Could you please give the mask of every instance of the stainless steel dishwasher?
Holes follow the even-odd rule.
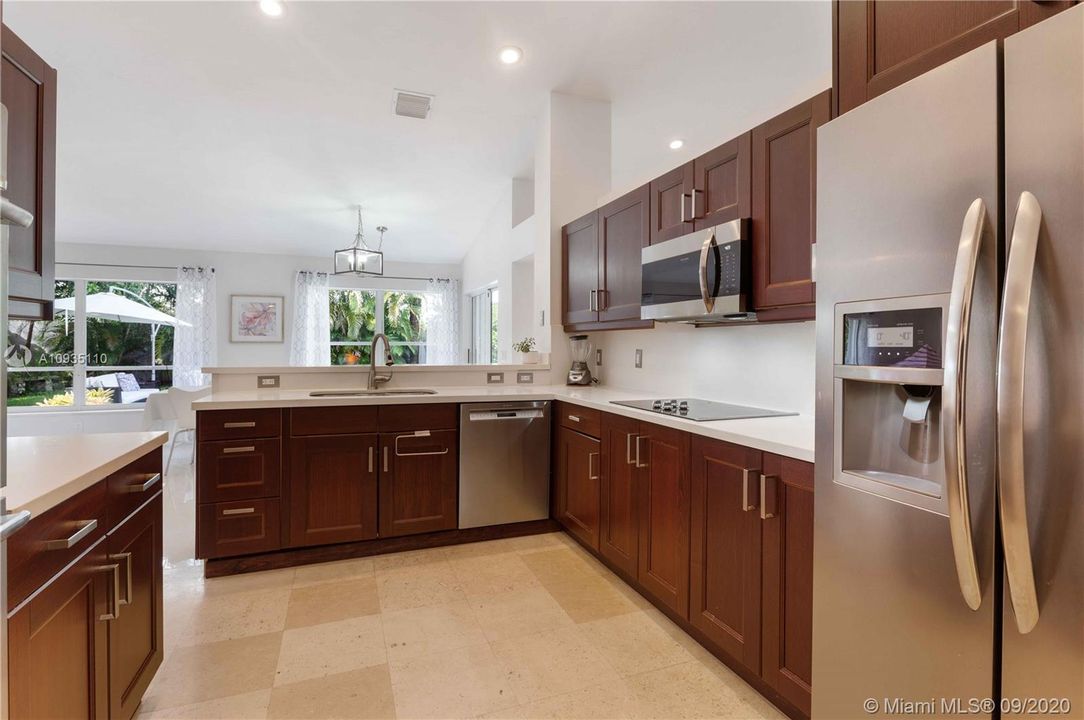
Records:
[[[460,421],[459,528],[479,527],[549,518],[550,476],[550,401],[521,402],[462,404]]]

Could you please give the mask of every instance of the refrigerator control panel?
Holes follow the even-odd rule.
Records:
[[[942,368],[942,307],[927,307],[921,308],[849,313],[843,315],[842,361],[844,365],[936,369]]]

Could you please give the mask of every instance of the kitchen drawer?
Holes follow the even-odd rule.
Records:
[[[8,540],[7,572],[8,576],[8,610],[12,609],[39,588],[103,536],[108,529],[106,525],[106,482],[103,480],[31,520]]]
[[[281,433],[281,409],[266,409],[220,410],[198,412],[197,429],[199,441],[243,439],[269,437],[278,437]]]
[[[199,505],[197,525],[197,556],[201,558],[216,558],[272,551],[281,548],[280,515],[280,502],[277,498]]]
[[[385,405],[379,406],[379,432],[422,430],[456,429],[458,425],[458,407],[454,404],[418,404],[414,405]]]
[[[218,442],[198,442],[198,499],[199,503],[220,502],[266,497],[277,497],[280,493],[281,465],[281,442],[277,439],[253,439]]]
[[[560,425],[596,438],[601,438],[601,411],[562,402],[558,404],[557,418]]]
[[[107,524],[106,531],[111,530],[136,510],[156,493],[162,490],[162,450],[157,448],[108,477],[106,483],[108,497],[106,514]]]
[[[289,410],[289,434],[295,437],[317,435],[333,435],[377,432],[378,406],[332,406],[330,407],[296,408]]]

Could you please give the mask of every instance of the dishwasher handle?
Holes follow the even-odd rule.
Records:
[[[469,411],[469,418],[470,422],[487,421],[517,420],[542,418],[545,416],[542,408],[509,408],[505,409],[477,411]]]

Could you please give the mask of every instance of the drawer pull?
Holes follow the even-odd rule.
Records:
[[[110,611],[99,616],[99,620],[107,621],[117,619],[120,613],[121,599],[120,601],[121,590],[120,571],[119,564],[104,565],[102,569],[111,571],[112,575],[110,606]]]
[[[128,486],[125,492],[132,493],[141,493],[147,491],[161,480],[161,473],[155,473],[142,483]]]
[[[220,512],[224,516],[231,516],[240,515],[251,514],[255,513],[255,507],[248,507],[246,508],[225,509]]]
[[[45,541],[44,546],[46,550],[63,550],[70,549],[96,529],[98,525],[97,519],[93,519],[85,522],[76,532],[66,539]]]
[[[431,437],[430,430],[420,430],[409,434],[397,435],[394,442],[394,448],[396,456],[404,457],[417,456],[424,456],[445,455],[450,452],[450,448],[445,446],[443,450],[435,451],[409,452],[401,452],[399,446],[400,440],[404,438],[419,437]]]
[[[368,471],[371,475],[374,471],[374,446],[370,445],[368,448]]]
[[[567,416],[569,420],[577,423],[581,422],[581,418],[578,416],[571,414]]]
[[[223,454],[233,454],[248,453],[255,452],[256,449],[255,446],[240,446],[234,447],[223,448],[222,451]]]
[[[119,605],[126,605],[131,604],[133,595],[133,579],[132,556],[132,552],[116,553],[109,558],[112,560],[124,560],[126,569],[125,591],[125,595],[124,599],[119,601]]]
[[[225,429],[252,428],[256,427],[256,421],[243,421],[241,422],[226,422],[222,424]]]

